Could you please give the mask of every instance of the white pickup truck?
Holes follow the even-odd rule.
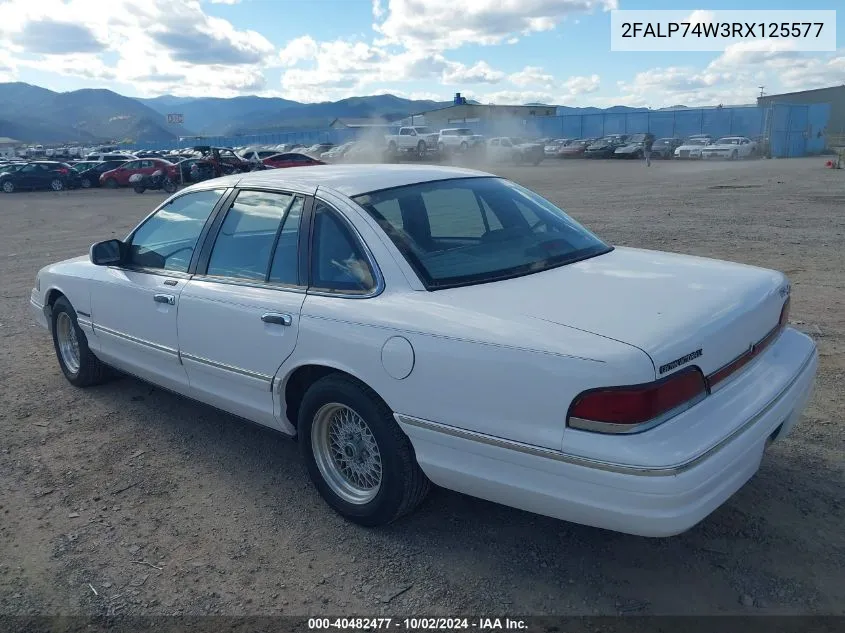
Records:
[[[386,135],[385,139],[387,143],[388,154],[394,155],[400,152],[412,152],[421,157],[428,152],[436,150],[439,137],[439,132],[433,132],[430,128],[423,126],[413,126],[409,127],[400,127],[398,134]]]

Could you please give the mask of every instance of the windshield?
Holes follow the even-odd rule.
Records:
[[[395,188],[354,197],[355,201],[377,221],[414,269],[429,290],[488,282],[537,272],[609,252],[611,248],[552,204],[531,191],[504,179],[492,177],[445,180]]]
[[[727,145],[736,144],[740,144],[741,139],[733,137],[724,137],[717,140],[715,144],[729,144]]]
[[[707,139],[699,138],[692,138],[694,139],[689,139],[683,144],[688,145],[705,145],[708,143]]]

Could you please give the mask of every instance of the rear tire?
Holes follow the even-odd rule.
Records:
[[[5,193],[13,193],[15,190],[15,184],[10,181],[6,181],[8,182],[4,182],[2,188]]]
[[[177,186],[172,180],[168,179],[164,182],[163,186],[164,192],[172,194],[177,190]]]
[[[102,383],[112,375],[110,368],[97,359],[89,349],[86,336],[79,327],[76,313],[68,300],[64,297],[60,297],[53,305],[52,314],[52,328],[54,347],[60,367],[68,381],[76,387],[85,387]]]
[[[84,189],[86,189],[90,188],[92,184],[89,178],[83,178],[80,182],[80,186]]]
[[[299,447],[310,476],[321,496],[333,509],[348,520],[366,526],[376,526],[389,523],[414,510],[426,496],[431,484],[417,464],[412,445],[393,418],[392,411],[375,392],[349,376],[333,374],[319,380],[309,387],[302,400],[298,416]]]
[[[144,193],[146,189],[144,186],[139,185],[135,185],[134,184],[133,189],[136,193],[140,194]]]
[[[418,158],[422,159],[425,158],[426,152],[426,145],[424,141],[420,141],[417,146],[417,152]]]
[[[64,184],[62,180],[57,178],[52,180],[50,184],[50,188],[54,191],[58,192],[64,190]]]

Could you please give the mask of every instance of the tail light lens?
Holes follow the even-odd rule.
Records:
[[[69,173],[69,169],[65,168],[59,168],[58,171],[58,173],[62,175],[66,175]]]
[[[595,389],[584,392],[575,399],[570,407],[567,423],[573,428],[608,433],[631,433],[643,431],[656,425],[692,406],[706,396],[707,389],[703,374],[697,367],[691,367],[659,381],[638,385]]]

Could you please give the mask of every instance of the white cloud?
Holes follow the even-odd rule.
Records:
[[[7,51],[1,48],[0,49],[0,82],[5,82],[14,81],[17,76],[17,63],[14,57]]]
[[[508,76],[509,81],[514,84],[521,87],[529,86],[533,85],[550,86],[554,85],[555,79],[552,75],[545,73],[541,67],[533,66],[526,66],[523,70],[512,74]]]
[[[211,4],[230,5],[234,5],[238,4],[243,0],[210,0]]]
[[[540,103],[554,105],[558,102],[558,97],[553,93],[542,91],[502,90],[478,95],[472,97],[480,102],[501,105],[522,105],[530,103]]]
[[[279,53],[279,58],[283,66],[293,66],[302,61],[312,59],[316,56],[319,48],[317,42],[309,35],[304,35],[291,40],[283,47]]]
[[[790,91],[845,84],[845,48],[832,53],[820,54],[795,51],[791,42],[780,40],[756,40],[729,45],[721,55],[708,65],[707,70],[726,73],[736,77],[752,77],[768,86],[770,93],[776,89]]]
[[[498,83],[505,77],[505,73],[493,69],[485,61],[480,61],[470,67],[456,62],[449,62],[446,68],[443,70],[441,78],[443,83],[451,85],[457,84]]]
[[[569,78],[563,82],[563,86],[566,90],[568,96],[575,96],[597,92],[600,87],[600,76],[596,74],[588,76],[574,76]]]
[[[17,57],[19,66],[110,83],[115,81],[132,84],[141,94],[159,94],[166,91],[182,94],[215,94],[221,96],[232,96],[247,91],[255,92],[264,89],[265,79],[262,71],[275,60],[275,48],[261,33],[237,28],[227,20],[207,15],[197,0],[150,0],[140,3],[130,0],[111,0],[106,10],[98,0],[6,0],[0,4],[0,38]]]
[[[458,48],[466,44],[494,45],[506,41],[517,35],[551,30],[566,16],[579,13],[617,8],[617,0],[469,0],[457,6],[453,0],[389,0],[385,18],[374,26],[386,43],[399,44],[409,49],[442,50]]]
[[[632,80],[618,82],[620,95],[612,98],[613,104],[646,107],[665,107],[675,105],[706,106],[718,104],[741,104],[754,102],[756,84],[753,80],[737,81],[735,75],[686,67],[667,67],[647,70],[636,74]]]

